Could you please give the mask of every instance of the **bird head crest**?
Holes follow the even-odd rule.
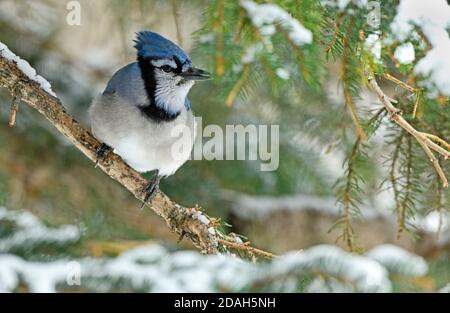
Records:
[[[154,32],[146,31],[142,31],[137,33],[136,39],[134,40],[135,44],[134,46],[137,50],[137,55],[146,58],[168,58],[177,57],[180,62],[184,64],[191,61],[188,55],[179,47],[171,41],[158,34]]]

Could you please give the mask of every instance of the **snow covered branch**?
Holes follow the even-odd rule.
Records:
[[[50,123],[54,125],[58,131],[68,138],[73,145],[92,161],[96,162],[96,152],[101,144],[90,132],[85,129],[70,115],[65,110],[61,102],[53,92],[47,80],[36,74],[35,70],[24,60],[14,54],[4,45],[0,42],[0,86],[8,89],[13,96],[14,116],[17,109],[17,101],[23,101],[46,117]],[[196,247],[205,253],[212,254],[217,253],[219,245],[218,239],[220,239],[220,244],[232,250],[236,250],[236,244],[243,250],[248,250],[248,245],[241,243],[232,242],[232,237],[220,234],[215,228],[214,219],[208,217],[197,208],[189,208],[181,206],[173,201],[163,193],[159,191],[149,204],[152,210],[164,219],[171,230],[180,236],[189,238]],[[109,157],[99,163],[99,168],[109,176],[130,191],[138,200],[143,201],[145,194],[144,190],[147,182],[140,174],[132,169],[118,156],[111,153]],[[256,256],[258,250],[252,251]]]
[[[32,292],[82,291],[101,292],[113,291],[164,292],[240,292],[244,291],[259,292],[392,292],[392,283],[389,274],[405,277],[422,277],[428,273],[428,265],[423,258],[393,245],[380,245],[363,255],[356,255],[348,253],[335,246],[321,245],[298,251],[292,251],[268,262],[254,263],[235,258],[230,255],[217,255],[203,256],[193,251],[181,251],[171,252],[158,244],[147,244],[128,249],[113,257],[75,257],[65,253],[50,257],[39,253],[40,249],[66,249],[80,242],[83,232],[75,225],[62,225],[57,228],[48,227],[29,212],[13,211],[0,207],[0,222],[8,222],[11,226],[11,232],[0,234],[0,292],[13,292],[20,288]],[[30,258],[20,252],[34,250],[36,254]]]

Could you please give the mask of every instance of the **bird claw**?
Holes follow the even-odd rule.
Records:
[[[148,203],[150,199],[151,199],[155,196],[158,189],[159,189],[159,185],[160,177],[157,173],[149,182],[147,186],[146,186],[144,190],[145,194],[144,200],[141,206],[141,209]]]
[[[103,161],[109,153],[110,152],[112,151],[112,148],[106,144],[104,143],[102,143],[100,147],[97,149],[96,154],[96,160],[95,167],[97,167],[100,161]]]

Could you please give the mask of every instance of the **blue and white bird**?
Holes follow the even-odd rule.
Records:
[[[210,74],[193,66],[190,58],[184,51],[172,42],[156,33],[147,31],[138,32],[134,47],[137,49],[137,61],[127,65],[118,70],[109,81],[105,90],[93,102],[90,109],[91,128],[95,137],[103,143],[97,154],[98,160],[103,158],[112,150],[123,158],[131,167],[140,172],[157,171],[146,188],[144,204],[154,195],[158,187],[160,178],[171,175],[186,162],[190,155],[195,138],[195,121],[188,98],[188,93],[196,80],[203,80],[211,78]],[[181,147],[185,151],[179,152],[177,147]]]

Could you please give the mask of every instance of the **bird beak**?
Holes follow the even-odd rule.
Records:
[[[184,79],[189,80],[205,80],[212,79],[212,78],[211,74],[201,69],[193,67],[191,67],[186,71],[181,73],[181,75]]]

